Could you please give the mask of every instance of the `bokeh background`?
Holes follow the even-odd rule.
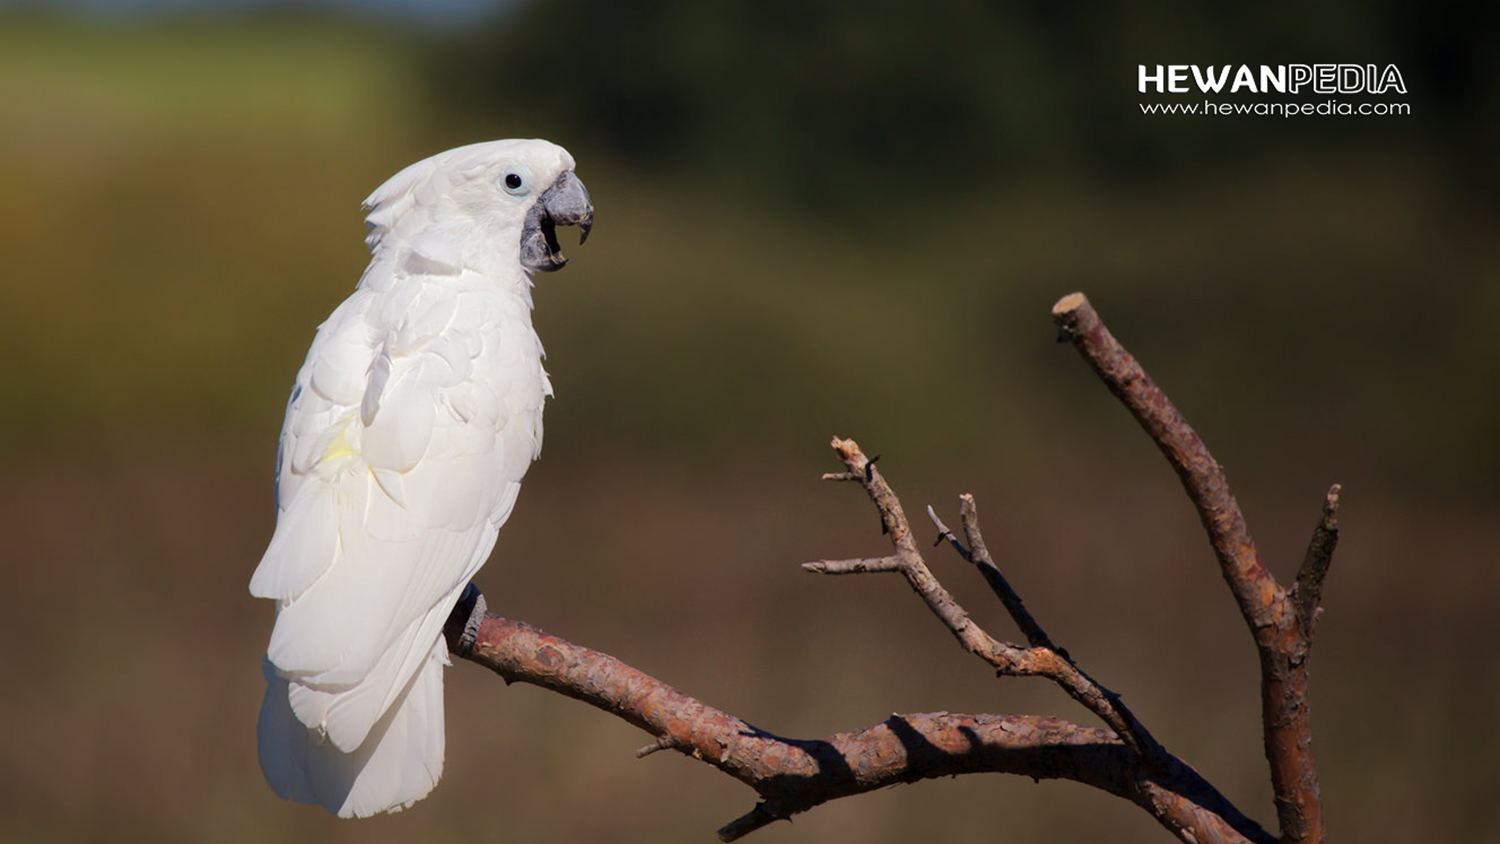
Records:
[[[1314,735],[1330,829],[1343,841],[1500,840],[1490,810],[1496,790],[1500,568],[1500,215],[1500,88],[1494,4],[1255,6],[1099,3],[1087,13],[1043,3],[531,2],[77,2],[0,5],[0,359],[5,360],[0,418],[0,841],[703,841],[753,803],[743,786],[672,753],[634,759],[645,736],[601,712],[461,663],[449,672],[447,775],[432,797],[398,815],[353,824],[274,799],[255,768],[254,724],[271,613],[245,586],[272,529],[270,474],[284,398],[316,325],[351,289],[365,262],[358,200],[405,163],[481,138],[542,135],[570,147],[598,205],[596,232],[565,272],[538,279],[536,318],[558,394],[547,410],[547,446],[480,582],[493,609],[606,651],[773,732],[806,738],[869,725],[896,711],[1030,712],[1089,717],[1042,681],[992,678],[894,578],[819,579],[798,571],[802,560],[877,554],[886,546],[860,490],[820,482],[832,433],[859,438],[915,513],[976,493],[992,549],[1046,628],[1184,757],[1262,823],[1274,823],[1260,742],[1255,655],[1176,477],[1050,324],[1051,302],[1080,288],[1185,412],[1226,467],[1270,567],[1290,579],[1329,483],[1344,483],[1343,533],[1313,659]],[[1165,833],[1132,805],[1079,785],[973,775],[844,800],[756,834],[755,841],[1163,841]],[[1412,114],[1394,117],[1145,117],[1136,64],[1397,64]],[[977,578],[936,549],[935,570],[995,635],[1016,636]]]

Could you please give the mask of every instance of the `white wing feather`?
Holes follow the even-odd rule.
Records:
[[[488,555],[540,440],[540,402],[546,390],[539,349],[524,308],[446,277],[407,278],[387,295],[358,298],[323,325],[298,383],[307,382],[288,410],[280,488],[284,507],[274,537],[250,585],[254,594],[282,600],[267,656],[283,676],[317,695],[304,694],[292,704],[305,724],[326,729],[339,747],[356,748],[384,707],[338,707],[326,701],[329,693],[387,702],[391,689],[403,686],[441,627],[453,600]],[[390,297],[403,300],[409,313],[382,336],[370,323],[383,320]],[[354,367],[366,374],[361,384],[330,374]],[[322,719],[346,711],[359,714],[334,724]],[[402,294],[418,284],[424,287],[416,296]],[[475,380],[476,365],[487,377]],[[495,384],[509,389],[496,396]]]

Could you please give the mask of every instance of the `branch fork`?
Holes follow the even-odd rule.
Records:
[[[971,495],[962,496],[961,511],[968,547],[958,541],[929,506],[928,513],[942,535],[946,534],[960,555],[977,566],[1030,643],[1026,648],[996,639],[977,624],[930,571],[914,539],[914,533],[893,490],[854,440],[834,438],[831,446],[850,471],[833,477],[859,480],[879,511],[896,553],[876,560],[858,559],[805,563],[804,571],[828,574],[853,574],[889,571],[900,572],[932,611],[968,651],[991,665],[1000,676],[1042,676],[1050,679],[1097,716],[1147,765],[1157,769],[1165,764],[1164,751],[1124,705],[1118,696],[1100,687],[1055,646],[1026,609],[990,557],[979,529],[977,510]]]
[[[1224,472],[1178,410],[1128,352],[1117,342],[1081,292],[1061,298],[1051,311],[1063,338],[1069,340],[1157,445],[1172,466],[1200,516],[1224,578],[1255,641],[1261,665],[1262,723],[1282,841],[1286,844],[1313,844],[1326,838],[1315,766],[1313,762],[1308,697],[1308,659],[1323,586],[1338,537],[1337,512],[1341,487],[1331,486],[1292,591],[1285,590],[1264,566]]]

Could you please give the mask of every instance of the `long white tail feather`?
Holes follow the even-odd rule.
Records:
[[[288,698],[288,681],[277,676],[268,660],[262,665],[268,684],[258,723],[260,762],[265,778],[279,797],[300,802],[318,804],[341,817],[361,817],[405,808],[428,794],[441,776],[444,761],[443,672],[447,647],[440,638],[426,655],[426,660],[395,702],[375,724],[364,741],[351,754],[340,750],[330,741],[305,727],[292,712]]]

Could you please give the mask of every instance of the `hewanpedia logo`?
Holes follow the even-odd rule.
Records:
[[[1157,93],[1191,93],[1189,77],[1199,93],[1268,93],[1297,94],[1308,87],[1317,94],[1383,94],[1391,91],[1407,94],[1405,82],[1398,68],[1392,63],[1382,69],[1373,64],[1341,64],[1322,64],[1260,65],[1257,72],[1248,65],[1199,66],[1195,65],[1138,65],[1138,93],[1148,93],[1148,85]]]
[[[1407,93],[1407,86],[1397,65],[1328,63],[1275,65],[1138,65],[1138,93],[1168,94],[1241,95],[1235,100],[1205,98],[1202,102],[1159,102],[1139,104],[1142,114],[1150,115],[1366,116],[1411,115],[1411,104],[1399,101],[1367,101],[1365,97]],[[1329,98],[1321,102],[1274,101],[1274,94],[1297,96],[1304,93],[1323,95],[1361,95],[1361,100]],[[1259,95],[1252,100],[1243,99],[1246,94]]]

